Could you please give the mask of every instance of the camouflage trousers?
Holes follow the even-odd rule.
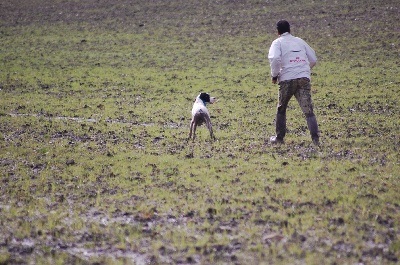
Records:
[[[294,96],[298,102],[303,112],[306,117],[308,127],[310,131],[312,140],[318,143],[319,135],[318,126],[315,115],[313,109],[313,105],[311,97],[311,84],[309,78],[299,78],[297,79],[283,81],[279,83],[279,96],[277,109],[276,122],[276,136],[278,141],[282,141],[285,136],[286,132],[286,112],[290,99]]]
[[[311,96],[311,84],[309,78],[301,78],[297,79],[290,80],[279,82],[279,97],[277,111],[278,114],[286,114],[286,110],[290,100],[294,95],[306,117],[314,116],[313,107]]]

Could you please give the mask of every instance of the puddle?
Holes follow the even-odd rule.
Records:
[[[84,248],[78,247],[72,247],[74,248],[69,248],[66,252],[72,255],[80,258],[86,261],[90,262],[93,258],[97,258],[106,256],[113,259],[126,259],[131,261],[138,265],[146,265],[150,264],[150,259],[147,255],[133,252],[132,251],[117,249],[111,249],[107,247],[101,248],[102,247],[91,249]]]

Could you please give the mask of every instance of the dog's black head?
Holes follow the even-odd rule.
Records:
[[[208,103],[212,104],[216,102],[217,101],[215,97],[209,97],[211,96],[207,93],[203,92],[199,94],[196,99],[195,102],[199,100],[201,100],[205,106]]]
[[[201,93],[200,92],[199,98],[204,102],[209,103],[210,101],[210,95],[207,93],[203,93],[205,92]]]

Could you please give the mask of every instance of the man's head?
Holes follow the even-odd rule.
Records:
[[[286,32],[290,33],[290,25],[288,21],[284,20],[280,20],[277,24],[277,28],[279,35],[286,33]]]

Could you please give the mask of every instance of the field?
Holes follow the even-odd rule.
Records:
[[[191,1],[177,0],[1,0],[0,9],[0,264],[350,264],[398,264],[400,260],[400,6],[397,0],[280,1],[274,0]],[[296,101],[292,100],[288,110],[288,132],[284,145],[271,145],[268,138],[275,133],[274,122],[279,86],[271,84],[267,57],[270,44],[277,36],[275,25],[279,19],[286,19],[291,23],[293,35],[303,38],[316,50],[318,62],[312,74],[312,94],[321,133],[321,147],[312,146],[305,119]],[[195,96],[204,91],[218,98],[218,102],[208,106],[217,140],[211,140],[205,126],[199,127],[196,141],[187,141],[191,109]]]

